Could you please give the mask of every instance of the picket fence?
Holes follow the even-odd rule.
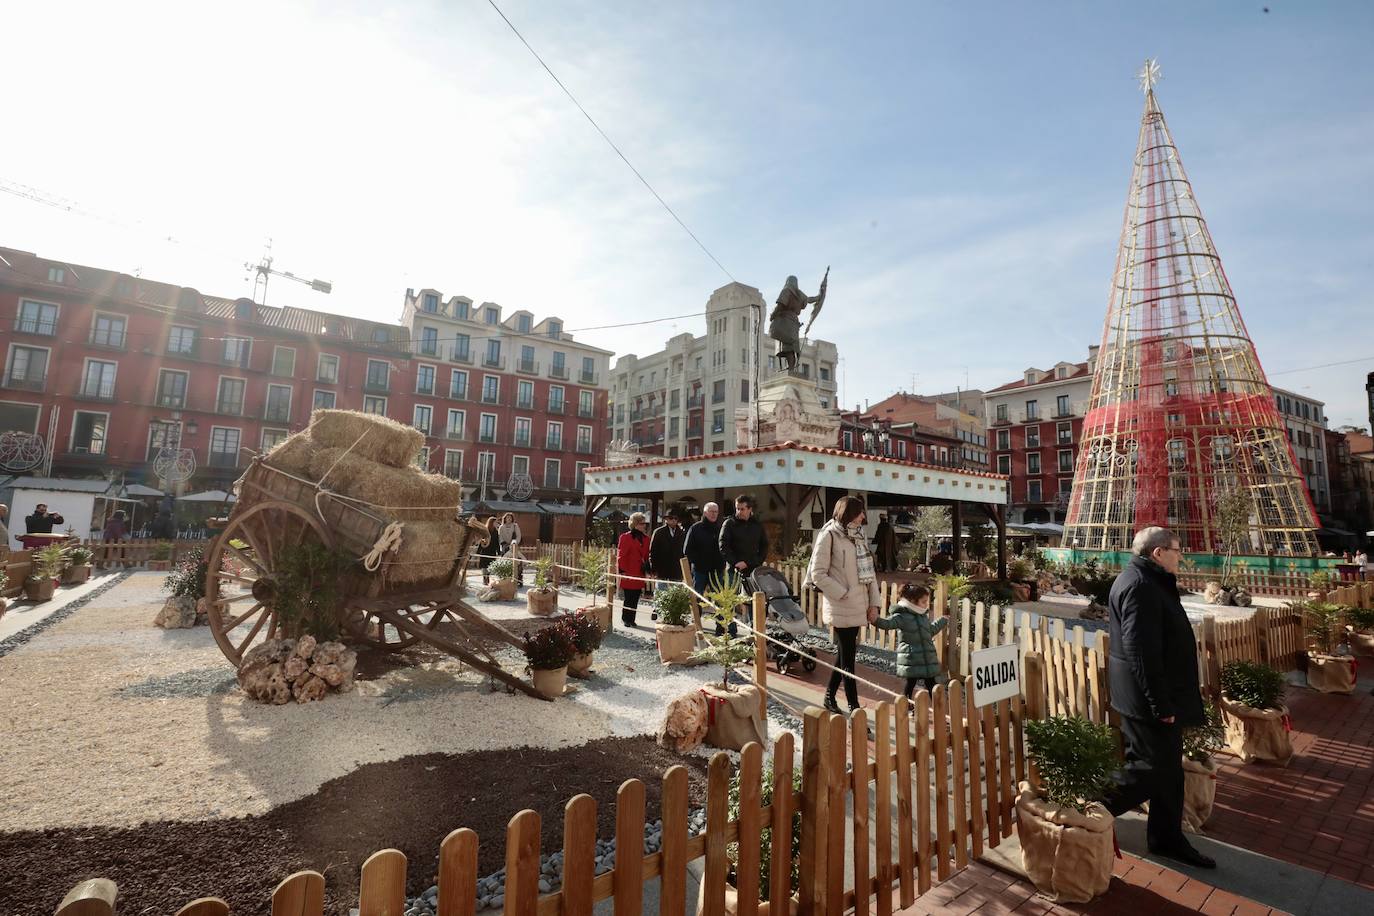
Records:
[[[768,829],[772,863],[795,863],[801,879],[795,891],[801,914],[887,916],[967,867],[969,862],[1013,833],[1015,793],[1027,774],[1022,725],[1027,715],[1044,715],[1040,658],[1028,656],[1029,702],[1017,697],[979,708],[958,681],[915,694],[912,714],[905,698],[842,718],[812,707],[803,715],[800,792],[791,791],[796,765],[793,735],[784,732],[773,744],[770,766],[774,791],[769,805],[763,805],[764,751],[752,742],[740,755],[738,815],[730,818],[731,760],[724,752],[714,755],[708,765],[705,832],[690,834],[688,771],[678,765],[662,775],[662,848],[650,855],[642,852],[646,812],[644,783],[631,779],[620,786],[616,801],[617,858],[611,872],[595,875],[596,802],[582,794],[566,802],[563,824],[564,879],[558,891],[540,895],[540,814],[526,809],[511,818],[505,836],[506,893],[503,912],[509,916],[591,916],[596,903],[611,899],[616,916],[640,916],[645,881],[659,879],[662,914],[684,914],[697,901],[703,914],[724,916],[728,882],[733,881],[741,916],[770,912],[759,885],[762,830]],[[439,847],[438,916],[471,916],[476,912],[479,838],[472,830],[450,832]],[[360,916],[392,916],[403,912],[408,861],[399,850],[389,849],[372,854],[362,866],[358,906]],[[322,916],[326,879],[316,870],[287,876],[270,896],[273,916]],[[57,909],[56,916],[108,916],[114,912],[114,883],[99,879],[78,884]],[[182,907],[177,916],[225,916],[229,907],[219,898],[201,898]],[[766,895],[774,902],[790,896],[790,868],[773,867]],[[704,860],[699,901],[687,900],[688,864]],[[852,861],[846,862],[846,835],[852,839]],[[793,823],[799,823],[799,843],[792,847]]]

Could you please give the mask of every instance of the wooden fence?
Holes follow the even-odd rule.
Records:
[[[727,879],[734,875],[740,916],[759,914],[761,830],[770,829],[769,899],[785,900],[791,892],[789,863],[797,865],[799,911],[817,916],[890,914],[966,867],[970,861],[1011,835],[1016,789],[1027,773],[1022,725],[1028,709],[1020,697],[977,708],[959,682],[915,694],[913,715],[904,699],[872,709],[872,739],[866,711],[845,719],[812,707],[804,715],[800,792],[790,791],[796,766],[793,735],[785,733],[774,743],[771,762],[774,791],[770,805],[761,804],[765,756],[759,744],[748,744],[740,756],[738,815],[729,817],[732,765],[727,754],[717,752],[708,765],[705,832],[693,835],[689,827],[689,778],[684,766],[671,767],[662,777],[662,850],[644,854],[645,786],[628,779],[616,793],[616,864],[607,874],[595,874],[596,803],[584,794],[567,801],[563,822],[564,881],[558,890],[540,895],[540,814],[524,810],[509,821],[505,846],[506,888],[503,913],[513,916],[591,916],[595,903],[612,899],[616,916],[640,916],[645,881],[660,880],[660,913],[688,913],[688,864],[702,859],[701,913],[718,916],[726,912]],[[477,898],[479,837],[462,828],[446,836],[439,850],[438,916],[473,916]],[[404,910],[407,862],[402,852],[390,848],[373,854],[362,866],[358,905],[360,916],[393,916]],[[307,870],[287,877],[272,894],[272,914],[322,916],[325,886],[323,874]],[[114,885],[100,880],[79,884],[57,910],[57,916],[100,916],[114,912]],[[183,907],[178,916],[224,916],[229,908],[218,898],[202,898]],[[1038,657],[1032,657],[1030,696],[1037,697]],[[792,846],[794,815],[800,817],[799,844]],[[736,844],[737,862],[729,861],[730,844]],[[846,858],[846,836],[852,840],[852,857]]]

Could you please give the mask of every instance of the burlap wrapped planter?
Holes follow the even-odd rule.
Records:
[[[1200,762],[1185,757],[1183,764],[1185,777],[1184,796],[1183,827],[1188,832],[1200,832],[1212,813],[1216,790],[1216,773],[1220,767],[1213,761]]]
[[[760,705],[758,688],[753,685],[742,685],[728,691],[718,685],[706,685],[699,689],[707,704],[707,731],[704,739],[706,744],[716,747],[734,750],[740,750],[751,741],[767,747],[767,730]]]
[[[1023,783],[1016,803],[1023,869],[1039,892],[1055,902],[1086,903],[1106,892],[1111,880],[1114,855],[1114,818],[1101,804],[1091,803],[1085,813],[1047,802],[1032,789],[1029,783]]]
[[[535,669],[532,673],[532,683],[535,688],[547,696],[555,698],[563,696],[566,690],[566,684],[568,672],[567,665],[556,669]]]
[[[1351,694],[1355,688],[1356,678],[1356,663],[1354,657],[1348,656],[1309,655],[1307,671],[1307,682],[1310,687],[1322,693],[1337,694]]]
[[[727,883],[725,887],[725,896],[723,913],[727,916],[737,916],[740,910],[737,887]],[[757,913],[761,916],[770,916],[775,912],[781,916],[784,912],[784,907],[779,907],[774,911],[771,901],[760,901],[757,906]],[[696,910],[698,916],[707,912],[705,897],[706,883],[703,879],[699,884],[699,891]],[[787,916],[794,916],[799,910],[799,899],[794,896],[788,899],[788,905],[785,909]]]
[[[493,582],[491,587],[497,592],[497,600],[514,600],[517,594],[517,582],[513,579],[498,579]]]
[[[552,615],[558,608],[559,591],[553,587],[542,590],[532,588],[527,591],[527,609],[531,615],[546,617]],[[509,582],[514,580],[500,580]]]
[[[1288,725],[1288,711],[1285,705],[1275,709],[1258,709],[1230,700],[1224,696],[1220,700],[1228,748],[1245,762],[1264,761],[1286,766],[1293,754]]]
[[[593,653],[589,652],[575,655],[568,665],[568,674],[573,677],[584,679],[590,677],[591,669],[593,662]]]
[[[656,631],[656,641],[660,660],[665,664],[683,664],[688,662],[695,647],[696,629],[693,625],[677,626],[658,624]]]
[[[61,582],[65,585],[71,585],[82,584],[89,580],[92,567],[88,564],[69,567],[63,573]]]
[[[1357,655],[1366,656],[1374,656],[1374,630],[1357,630],[1352,633],[1350,641],[1352,649]]]
[[[578,609],[593,617],[601,628],[603,635],[607,634],[611,632],[613,611],[611,606],[594,605]]]

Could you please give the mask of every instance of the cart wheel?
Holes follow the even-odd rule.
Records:
[[[371,611],[346,605],[342,617],[345,632],[350,639],[389,652],[398,652],[410,647],[421,639],[418,635],[399,630],[395,626],[384,621]],[[404,606],[396,609],[396,613],[407,618],[420,618],[427,613],[431,614],[428,620],[418,621],[428,630],[433,631],[446,616],[445,611],[432,603],[420,607]]]
[[[237,667],[255,638],[273,639],[281,635],[281,622],[276,609],[274,573],[284,547],[312,540],[332,549],[333,539],[314,514],[290,502],[273,500],[256,504],[241,514],[235,513],[226,527],[216,538],[208,560],[206,583],[209,622],[214,639],[229,660]]]
[[[803,658],[802,661],[803,667],[806,672],[813,672],[816,670],[817,664],[815,660],[810,658]]]

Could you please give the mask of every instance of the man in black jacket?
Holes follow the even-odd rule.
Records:
[[[1182,730],[1205,723],[1193,631],[1179,598],[1176,575],[1181,557],[1180,540],[1170,529],[1147,526],[1136,535],[1131,549],[1135,555],[1112,585],[1109,601],[1110,652],[1107,664],[1112,707],[1122,715],[1121,728],[1125,746],[1125,765],[1118,774],[1116,790],[1108,799],[1108,808],[1115,817],[1149,800],[1147,839],[1150,852],[1202,868],[1215,868],[1215,861],[1193,848],[1182,832],[1184,789]]]
[[[25,518],[26,534],[51,534],[55,524],[64,524],[64,518],[59,514],[48,514],[46,504],[38,504],[33,513]]]
[[[754,516],[755,502],[752,496],[743,493],[734,500],[735,514],[721,524],[719,539],[720,550],[727,570],[735,572],[741,579],[749,576],[755,569],[766,561],[769,542],[763,524]],[[735,624],[731,621],[728,628],[730,636],[735,636],[737,631]],[[721,631],[718,624],[717,635]]]
[[[692,572],[692,588],[700,594],[710,589],[710,578],[720,576],[724,569],[724,563],[719,547],[719,505],[709,501],[703,507],[702,518],[691,526],[687,533],[683,548],[683,554],[687,559]]]
[[[665,523],[653,531],[650,540],[649,554],[650,570],[656,579],[663,582],[678,582],[682,580],[681,565],[685,533],[676,510],[670,508],[664,515]],[[657,620],[656,610],[651,616],[651,620]]]

